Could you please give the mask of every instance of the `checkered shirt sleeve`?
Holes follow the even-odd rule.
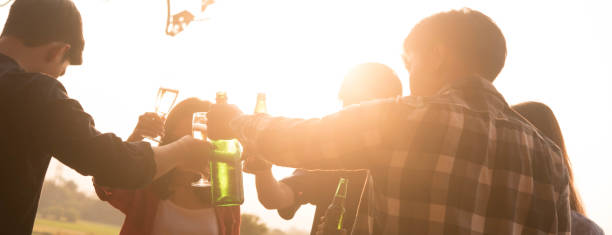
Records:
[[[371,210],[371,234],[570,234],[570,221],[567,170],[563,163],[560,149],[512,111],[490,84],[482,84],[478,81],[470,85],[470,93],[457,87],[432,98],[408,97],[371,102],[348,108],[323,118],[306,120],[263,116],[243,116],[231,122],[245,145],[256,149],[264,158],[278,165],[314,169],[369,169],[373,179],[372,205]]]

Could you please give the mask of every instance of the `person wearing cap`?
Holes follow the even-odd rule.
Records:
[[[256,184],[259,200],[266,209],[276,209],[281,217],[288,220],[292,218],[301,206],[308,203],[317,206],[312,224],[311,235],[316,234],[317,228],[321,223],[320,219],[325,213],[332,200],[340,178],[348,178],[348,188],[345,214],[343,223],[348,235],[369,234],[367,221],[368,209],[368,195],[371,191],[368,170],[346,170],[324,171],[298,169],[290,176],[279,181],[274,178],[271,171],[271,166],[264,161],[256,158],[247,158],[245,165],[245,171],[255,174]],[[342,102],[343,107],[377,99],[400,97],[402,93],[402,85],[400,79],[393,70],[384,64],[376,63],[366,63],[355,66],[345,76],[340,89],[338,97]]]
[[[71,0],[16,0],[12,5],[0,38],[0,127],[0,185],[4,190],[0,195],[0,226],[3,234],[31,234],[41,190],[48,165],[52,156],[81,174],[94,176],[98,185],[117,188],[132,189],[143,187],[176,167],[197,171],[205,165],[211,148],[209,143],[186,136],[168,145],[154,148],[147,142],[126,142],[112,133],[101,133],[96,130],[93,119],[76,100],[70,98],[62,84],[56,79],[64,74],[67,66],[81,64],[84,41],[80,13]]]

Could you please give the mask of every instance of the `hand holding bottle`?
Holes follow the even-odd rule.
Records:
[[[202,172],[206,167],[210,158],[212,150],[212,145],[208,142],[196,139],[190,136],[185,136],[180,139],[169,144],[157,147],[153,147],[154,157],[156,165],[156,172],[154,177],[155,179],[165,174],[176,167],[180,167],[184,169],[196,172]]]
[[[317,229],[317,234],[326,235],[337,235],[346,234],[346,230],[342,228],[344,228],[344,215],[346,211],[345,207],[345,203],[348,187],[348,179],[344,178],[340,178],[337,189],[332,202],[321,219],[322,223]]]
[[[204,173],[205,170],[208,166],[212,151],[213,146],[209,142],[196,139],[191,136],[185,136],[178,140],[182,142],[183,146],[184,144],[183,160],[182,164],[178,166],[184,169],[189,170],[200,173]]]
[[[243,167],[243,171],[247,173],[256,174],[263,172],[270,171],[272,166],[272,164],[261,158],[260,158],[258,152],[251,147],[246,146],[243,154],[243,158],[245,161]],[[254,112],[256,114],[267,114],[266,96],[265,93],[258,93],[257,100]]]
[[[130,136],[127,140],[131,142],[132,141],[139,141],[143,140],[145,136],[154,138],[163,135],[164,129],[164,118],[153,112],[148,112],[139,116],[138,122],[136,127]]]

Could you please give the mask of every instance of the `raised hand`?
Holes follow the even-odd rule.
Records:
[[[265,160],[264,160],[257,156],[256,152],[249,151],[249,147],[245,147],[245,151],[243,153],[243,159],[245,159],[243,166],[243,171],[247,173],[254,174],[265,171],[270,171],[272,166],[273,165]]]
[[[207,169],[208,165],[212,152],[213,147],[211,143],[197,139],[196,139],[191,136],[184,136],[179,140],[183,150],[181,154],[183,158],[182,164],[178,166],[182,169],[189,170],[198,173],[206,173],[205,170]]]
[[[137,125],[130,136],[126,141],[139,141],[143,140],[145,136],[153,138],[163,135],[164,131],[164,118],[155,113],[151,112],[143,113],[139,118]]]

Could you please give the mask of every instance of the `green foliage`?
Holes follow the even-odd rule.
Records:
[[[260,222],[260,218],[258,216],[250,214],[241,214],[241,222],[240,231],[241,235],[308,235],[311,233],[293,228],[286,232],[281,230],[277,229],[270,230],[264,222]]]
[[[65,220],[71,222],[75,222],[80,219],[108,224],[121,225],[123,221],[124,215],[119,211],[108,204],[95,198],[89,197],[82,193],[77,191],[77,185],[72,181],[66,181],[62,184],[57,184],[51,181],[46,181],[42,188],[38,212],[39,216],[49,219],[60,220]]]
[[[250,214],[242,214],[241,217],[240,231],[241,235],[265,235],[268,231],[268,227],[262,222],[260,222],[260,218],[258,216]]]
[[[50,206],[50,207],[39,209],[39,211],[38,213],[42,215],[42,217],[56,220],[60,220],[62,218],[64,209],[63,208],[63,207],[54,206]]]
[[[40,199],[38,212],[39,216],[36,220],[35,225],[34,234],[118,234],[119,228],[122,224],[124,216],[122,213],[105,202],[101,201],[96,198],[89,197],[82,193],[77,191],[78,187],[73,181],[64,181],[60,185],[50,181],[46,181],[43,186]],[[262,222],[258,216],[250,214],[242,214],[240,230],[242,235],[308,235],[309,233],[293,229],[286,232],[276,229],[270,230],[264,222]]]
[[[76,222],[79,217],[79,211],[73,208],[68,208],[63,211],[63,216],[66,220],[66,221],[74,223],[75,222]]]
[[[32,234],[41,235],[85,235],[115,235],[119,234],[120,228],[119,226],[116,226],[91,222],[88,222],[80,220],[74,223],[64,222],[65,221],[49,220],[40,218],[36,218]]]

